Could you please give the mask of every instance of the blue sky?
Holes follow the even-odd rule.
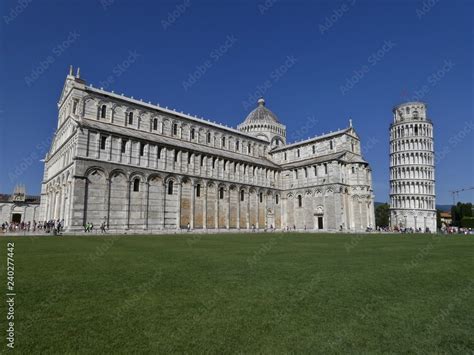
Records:
[[[429,105],[429,115],[435,125],[437,200],[439,204],[452,203],[450,190],[474,186],[473,47],[473,2],[449,0],[403,1],[293,1],[277,0],[255,1],[122,1],[118,0],[46,1],[21,0],[1,2],[0,111],[0,192],[10,193],[16,183],[25,183],[29,194],[39,194],[43,170],[40,160],[46,152],[57,121],[57,102],[70,64],[81,67],[81,75],[89,83],[122,93],[234,126],[241,122],[252,108],[257,97],[263,94],[269,107],[287,127],[288,139],[294,141],[346,127],[350,116],[365,148],[365,157],[372,166],[376,201],[388,201],[388,131],[394,105],[407,100],[420,99]],[[474,192],[460,194],[460,200],[474,202]]]

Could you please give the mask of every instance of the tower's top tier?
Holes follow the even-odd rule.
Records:
[[[403,103],[394,107],[392,111],[394,115],[394,123],[398,123],[406,121],[426,121],[427,117],[426,113],[427,105],[422,102],[406,102],[408,103]]]

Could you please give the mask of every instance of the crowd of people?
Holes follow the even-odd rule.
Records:
[[[28,232],[41,232],[57,234],[62,233],[64,226],[64,219],[60,220],[41,221],[15,222],[4,222],[1,226],[1,232],[5,233],[9,232],[13,233]],[[365,232],[375,232],[400,233],[431,233],[429,228],[424,229],[420,228],[401,228],[377,227],[374,229],[369,227]],[[450,226],[441,229],[441,233],[446,234],[462,234],[467,235],[474,234],[474,229]],[[84,233],[94,233],[94,224],[88,221],[84,226]],[[100,226],[100,233],[106,233],[107,227],[105,220]],[[288,226],[282,230],[288,232],[298,230],[294,224],[292,227]],[[275,230],[272,224],[269,228],[266,224],[263,229],[265,232],[269,231],[274,232]],[[252,232],[258,231],[256,227],[253,223],[251,227]],[[187,226],[187,232],[191,231],[189,222]],[[303,229],[306,230],[306,225]]]
[[[23,232],[34,232],[59,233],[63,230],[64,224],[64,219],[59,221],[59,220],[39,221],[34,220],[26,222],[6,222],[2,223],[1,228],[2,233],[10,232],[14,233]]]

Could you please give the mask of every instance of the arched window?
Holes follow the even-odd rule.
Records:
[[[128,125],[133,125],[133,121],[134,117],[133,116],[133,112],[129,112],[128,117]]]
[[[133,182],[133,191],[135,192],[139,192],[140,183],[140,179],[139,178],[135,178]]]
[[[196,129],[192,128],[190,134],[191,140],[194,140],[195,138],[195,130]]]
[[[312,147],[312,153],[315,154],[316,150],[316,148],[314,144]]]
[[[275,201],[278,206],[279,202],[279,195],[276,195],[275,200]]]
[[[211,143],[211,134],[209,131],[207,134],[207,142],[208,144]]]
[[[333,142],[331,139],[330,144],[330,150],[334,149],[333,148]]]
[[[168,183],[168,195],[172,195],[173,193],[173,182],[171,179]]]
[[[202,167],[204,164],[204,157],[205,156],[201,155],[200,164]]]
[[[197,183],[196,188],[196,197],[200,197],[200,188],[201,188],[199,183],[198,185]]]
[[[155,130],[155,132],[158,128],[158,119],[155,118],[153,121],[153,130]]]
[[[226,145],[226,138],[224,137],[222,137],[222,147],[225,147]]]
[[[175,137],[178,133],[178,125],[179,124],[175,123],[173,125],[173,135],[175,135]]]
[[[100,117],[102,118],[106,118],[106,105],[102,105],[101,109],[101,113]]]
[[[328,168],[326,163],[325,162],[324,167],[325,174],[328,174]]]
[[[239,143],[240,143],[237,139],[236,144],[236,151],[239,151]]]
[[[302,196],[300,195],[298,195],[298,207],[302,207]]]
[[[244,201],[244,190],[241,190],[240,193],[240,200],[243,201]]]
[[[192,157],[192,153],[188,152],[188,164],[191,164]]]
[[[219,191],[219,199],[223,199],[224,197],[224,189],[222,186]]]
[[[300,149],[297,149],[297,156],[299,159],[300,155]]]
[[[259,195],[260,203],[264,202],[263,201],[263,193],[260,193]]]

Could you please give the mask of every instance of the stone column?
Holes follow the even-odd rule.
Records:
[[[146,199],[145,210],[144,227],[144,230],[148,229],[149,219],[149,181],[144,181]]]
[[[227,208],[228,207],[226,219],[226,229],[229,229],[230,227],[230,222],[231,204],[231,194],[230,185],[228,188],[228,204]]]
[[[177,203],[178,201],[177,208],[177,224],[176,229],[180,230],[180,225],[181,207],[181,201],[182,185],[181,183],[177,183],[177,191],[178,189],[177,198]]]
[[[194,229],[194,224],[195,200],[195,194],[196,196],[195,185],[194,181],[195,180],[191,181],[191,197],[190,216],[190,228],[193,229]]]
[[[130,221],[130,217],[131,191],[133,181],[128,181],[126,197],[126,202],[127,206],[126,211],[126,228],[124,229],[128,230],[129,228]]]
[[[112,160],[113,142],[113,136],[109,136],[110,140],[109,138],[109,148],[108,159],[109,161]]]
[[[258,191],[257,194],[256,211],[257,216],[256,221],[256,227],[257,231],[259,229],[259,225],[260,203],[260,191]]]
[[[207,229],[207,198],[208,200],[207,193],[207,181],[203,181],[203,191],[204,195],[203,210],[203,228],[204,230]]]
[[[106,186],[105,199],[106,213],[106,225],[107,229],[109,228],[110,212],[110,189],[111,181],[109,177],[106,177]]]
[[[165,228],[165,220],[166,212],[165,214],[166,208],[166,203],[167,189],[166,182],[164,179],[162,185],[163,190],[162,199],[162,212],[163,216],[161,229],[164,230]]]
[[[217,186],[216,193],[215,211],[215,229],[219,229],[219,201],[220,195],[219,186]]]
[[[246,217],[246,221],[247,229],[250,229],[250,194],[250,189],[248,190],[247,199],[247,206]]]
[[[237,220],[237,230],[240,230],[240,197],[241,195],[240,188],[237,188]]]
[[[267,214],[267,195],[265,191],[263,194],[263,203],[264,223],[264,227],[268,227]]]

